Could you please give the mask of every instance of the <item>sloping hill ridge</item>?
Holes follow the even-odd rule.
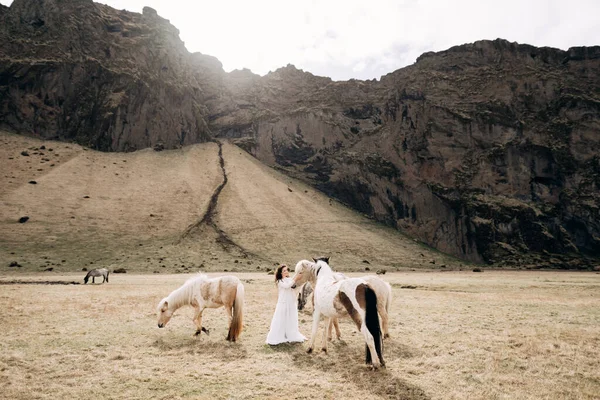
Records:
[[[304,182],[360,212],[404,232],[433,247],[466,260],[506,266],[541,265],[562,268],[591,268],[600,263],[600,47],[575,47],[565,51],[494,40],[461,45],[442,52],[423,54],[414,65],[392,72],[380,80],[336,82],[288,66],[260,77],[247,70],[225,73],[216,58],[186,50],[176,28],[147,6],[141,14],[119,11],[88,0],[15,0],[9,9],[0,5],[0,127],[18,133],[75,142],[96,150],[125,152],[159,145],[169,149],[227,138],[262,162]]]
[[[332,265],[341,270],[385,269],[390,270],[444,266],[449,269],[466,267],[456,259],[443,255],[328,198],[318,191],[264,165],[237,147],[226,142],[191,145],[180,149],[157,152],[150,149],[129,153],[105,153],[62,142],[46,141],[0,132],[0,157],[6,167],[0,177],[0,271],[73,271],[100,266],[131,271],[156,273],[225,270],[231,271],[266,270],[279,263],[295,264],[298,260],[325,254],[332,256]],[[18,222],[23,217],[28,217],[27,222]],[[9,267],[14,261],[21,266]]]

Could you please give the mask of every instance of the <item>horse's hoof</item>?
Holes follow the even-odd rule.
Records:
[[[309,348],[307,351],[308,355],[309,354],[313,352],[313,348]]]
[[[376,363],[378,364],[372,364],[371,366],[373,370],[377,370],[381,368],[385,368],[385,365],[380,363]]]
[[[211,335],[210,334],[209,330],[204,327],[202,327],[201,331],[205,332],[207,335]]]
[[[326,348],[322,348],[321,351],[325,353],[327,353],[327,349]]]
[[[201,330],[197,330],[194,335],[196,337],[200,335],[201,334]]]
[[[385,333],[387,334],[384,334],[383,338],[386,339],[386,338],[390,338],[390,337],[389,333]]]

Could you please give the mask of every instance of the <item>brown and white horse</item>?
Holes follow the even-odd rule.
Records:
[[[391,285],[375,275],[368,275],[360,277],[368,283],[375,292],[378,300],[377,307],[382,327],[384,338],[390,337],[389,332],[389,316],[392,300],[392,290]],[[300,292],[298,303],[299,305],[298,309],[301,310],[307,302],[307,293],[311,294],[313,289],[316,285],[317,278],[316,271],[316,263],[308,260],[300,260],[295,267],[295,273],[300,276],[296,286],[305,285]],[[332,329],[335,328],[337,338],[340,339],[341,335],[337,319],[332,319],[328,329],[328,337],[330,341],[332,337]],[[345,275],[341,273],[334,273],[335,280],[348,279]],[[329,258],[323,257],[324,262],[328,262]],[[310,284],[310,288],[306,287]]]
[[[210,279],[203,274],[189,279],[179,288],[175,290],[160,302],[157,307],[158,317],[158,327],[163,328],[169,321],[176,310],[183,306],[189,305],[195,308],[195,312],[193,320],[197,329],[194,335],[198,336],[203,331],[209,333],[207,329],[202,326],[202,314],[205,308],[217,308],[224,307],[229,320],[229,330],[226,340],[235,342],[241,333],[243,320],[244,286],[236,276],[225,276]]]
[[[312,333],[307,352],[311,354],[313,350],[321,314],[329,318],[338,318],[349,315],[356,325],[359,331],[363,334],[366,345],[366,363],[378,368],[385,365],[382,353],[383,346],[381,332],[377,310],[377,298],[372,288],[362,278],[351,278],[336,280],[334,273],[326,262],[319,259],[316,263],[317,281],[314,290],[314,304]],[[327,329],[324,330],[322,351],[327,352]]]

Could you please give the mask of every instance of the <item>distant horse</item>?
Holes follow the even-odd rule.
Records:
[[[193,320],[197,329],[194,336],[199,336],[202,331],[210,334],[208,330],[202,326],[202,314],[205,308],[217,308],[224,307],[229,320],[229,329],[226,340],[235,342],[241,333],[243,320],[244,286],[236,276],[226,276],[209,279],[205,274],[201,275],[188,279],[181,287],[175,290],[160,302],[157,307],[158,317],[158,327],[163,328],[169,321],[176,310],[183,306],[189,305],[195,308],[195,312]]]
[[[385,365],[382,353],[383,344],[377,310],[377,297],[372,288],[361,278],[351,278],[336,280],[330,266],[324,260],[317,260],[316,265],[317,281],[314,290],[314,304],[312,333],[307,352],[311,354],[313,350],[321,314],[329,318],[338,318],[349,315],[356,325],[359,331],[363,334],[366,345],[366,363],[378,368]],[[327,329],[324,330],[322,351],[327,352]]]
[[[109,272],[107,268],[102,268],[100,269],[93,269],[89,271],[86,275],[84,279],[84,283],[87,284],[90,277],[92,278],[92,283],[95,283],[95,277],[103,277],[103,279],[102,283],[106,282],[108,283]]]
[[[389,284],[375,275],[368,275],[360,277],[368,283],[375,292],[378,300],[377,307],[385,339],[389,337],[389,316],[392,300],[392,289]],[[317,279],[316,268],[316,263],[308,260],[301,260],[296,264],[295,273],[301,276],[297,282],[297,286],[304,284],[304,288],[300,291],[298,303],[299,305],[298,309],[301,310],[307,302],[308,296],[312,291],[316,284]],[[332,319],[328,328],[328,337],[331,341],[332,333],[332,328],[335,328],[337,339],[341,337],[338,322],[336,318]],[[348,279],[345,275],[341,273],[334,273],[335,280]],[[322,261],[328,262],[329,258],[322,257]],[[314,303],[314,294],[313,296],[313,305]]]

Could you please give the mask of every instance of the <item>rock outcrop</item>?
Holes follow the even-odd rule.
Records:
[[[423,54],[415,64],[383,76],[380,80],[336,82],[287,66],[261,77],[247,70],[225,73],[217,58],[187,51],[175,27],[147,7],[142,14],[120,11],[86,0],[15,0],[9,9],[0,5],[0,127],[47,138],[75,141],[104,151],[128,151],[157,145],[167,148],[227,137],[265,163],[298,177],[363,213],[403,231],[440,250],[476,262],[587,269],[600,259],[600,47],[572,48],[567,51],[512,43],[499,39],[454,47],[444,52]]]
[[[600,47],[561,50],[524,45],[495,40],[454,47],[444,52],[423,54],[415,64],[382,77],[380,81],[331,82],[288,66],[260,78],[248,76],[244,84],[229,85],[235,99],[246,105],[210,121],[213,134],[232,138],[262,161],[305,180],[353,208],[401,230],[442,251],[476,262],[568,268],[589,268],[600,254]]]
[[[112,151],[128,151],[151,146],[160,141],[171,147],[204,141],[209,138],[202,78],[206,64],[214,62],[211,57],[189,54],[179,36],[178,30],[147,6],[141,14],[118,10],[87,0],[16,0],[0,14],[0,127],[19,132],[26,132],[40,137],[73,140],[99,150]]]

